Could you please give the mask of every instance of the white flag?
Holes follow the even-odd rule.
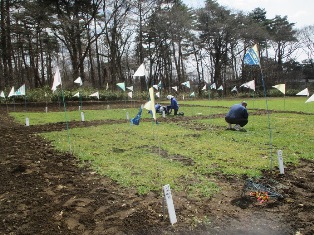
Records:
[[[81,87],[83,83],[82,84],[82,80],[81,77],[79,77],[73,82],[76,83],[80,84]]]
[[[314,93],[313,95],[304,103],[313,102],[314,100]]]
[[[128,95],[131,99],[132,97],[132,91],[130,91],[129,93],[128,91]]]
[[[277,84],[279,85],[271,86],[277,89],[283,93],[284,95],[285,93],[285,84]]]
[[[222,85],[216,90],[223,90],[223,86]]]
[[[210,89],[216,89],[216,84],[214,82],[210,87]]]
[[[60,71],[59,73],[59,69],[57,66],[56,71],[54,77],[54,78],[53,84],[51,89],[53,92],[58,88],[56,87],[62,84],[61,80]]]
[[[195,92],[192,92],[190,95],[190,97],[195,97]]]
[[[106,85],[106,90],[108,90],[109,86],[108,87],[108,82]]]
[[[133,91],[133,86],[129,86],[131,87],[126,87],[128,90]]]
[[[146,75],[144,63],[143,65],[142,63],[134,74],[133,77],[141,76],[145,76]]]
[[[158,89],[158,85],[153,85],[153,86],[157,91]]]
[[[159,98],[160,97],[160,93],[158,91],[155,95],[157,95],[155,96]]]
[[[308,88],[305,88],[305,89],[296,94],[296,95],[309,96],[309,93]]]
[[[3,91],[2,92],[1,90],[0,97],[5,98],[5,95]]]
[[[15,90],[13,85],[11,89],[11,90],[8,96],[9,97],[10,97],[15,95]]]
[[[251,81],[245,83],[240,86],[241,87],[245,87],[251,89],[255,91],[255,80],[251,80]]]
[[[175,86],[171,88],[174,89],[176,92],[177,90],[177,86]]]
[[[99,100],[99,92],[98,91],[94,93],[88,96],[92,97],[97,97]]]
[[[72,96],[74,97],[79,97],[79,92],[77,92],[77,93]]]
[[[202,89],[202,90],[206,90],[206,83],[203,88]]]
[[[232,92],[233,91],[237,92],[237,89],[235,85],[234,88],[230,91]]]
[[[15,96],[25,95],[25,85],[26,84],[22,85],[19,89],[15,91]]]

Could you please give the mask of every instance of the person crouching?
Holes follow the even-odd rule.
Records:
[[[174,112],[174,115],[178,115],[179,106],[177,101],[174,96],[170,95],[169,96],[168,94],[167,99],[170,100],[170,104],[171,105],[167,106],[167,114],[170,114],[173,108]]]
[[[228,129],[242,130],[240,129],[245,126],[248,122],[248,113],[246,107],[247,107],[247,103],[244,101],[240,103],[242,104],[236,104],[231,107],[229,111],[225,117],[225,120],[228,124]],[[235,124],[234,128],[233,129],[231,124]]]

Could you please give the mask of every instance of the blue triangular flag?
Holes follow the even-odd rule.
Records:
[[[260,65],[259,55],[258,52],[257,45],[254,45],[253,47],[248,50],[244,57],[244,64],[251,65]]]

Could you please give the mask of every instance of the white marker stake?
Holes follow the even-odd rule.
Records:
[[[173,202],[171,193],[170,186],[168,183],[167,185],[163,186],[164,194],[166,200],[170,222],[172,225],[177,222],[177,220],[176,216]]]
[[[129,114],[130,113],[126,112],[126,119],[129,120]]]
[[[84,122],[85,121],[84,112],[81,112],[81,121]]]
[[[278,150],[277,152],[278,158],[278,162],[279,166],[280,174],[284,174],[284,167],[283,163],[282,150]]]
[[[165,118],[165,111],[162,112],[162,117]]]
[[[45,107],[45,111],[47,114],[48,110],[48,107]]]
[[[29,119],[30,118],[26,117],[26,126],[29,126]]]

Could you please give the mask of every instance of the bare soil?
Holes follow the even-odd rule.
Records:
[[[302,160],[298,166],[285,166],[285,175],[279,175],[277,170],[270,172],[264,172],[264,176],[259,183],[272,185],[284,198],[280,200],[273,198],[261,204],[256,198],[249,196],[250,190],[241,192],[247,179],[243,178],[216,176],[216,183],[221,188],[220,193],[209,199],[192,199],[183,194],[179,195],[173,192],[173,198],[178,222],[171,226],[167,212],[167,208],[163,207],[163,199],[161,193],[151,193],[145,196],[138,196],[135,191],[121,187],[111,180],[95,173],[87,167],[79,167],[79,163],[75,156],[55,151],[50,144],[35,134],[42,132],[65,129],[65,123],[60,123],[28,127],[15,123],[7,114],[7,107],[1,106],[0,131],[1,135],[0,148],[0,234],[50,234],[120,234],[213,234],[271,234],[275,235],[298,234],[310,235],[314,234],[314,161]],[[115,121],[107,121],[81,122],[71,122],[69,127],[105,124],[110,125]],[[189,118],[185,117],[167,119],[173,122],[188,122]],[[28,107],[28,111],[42,109],[42,107]]]

